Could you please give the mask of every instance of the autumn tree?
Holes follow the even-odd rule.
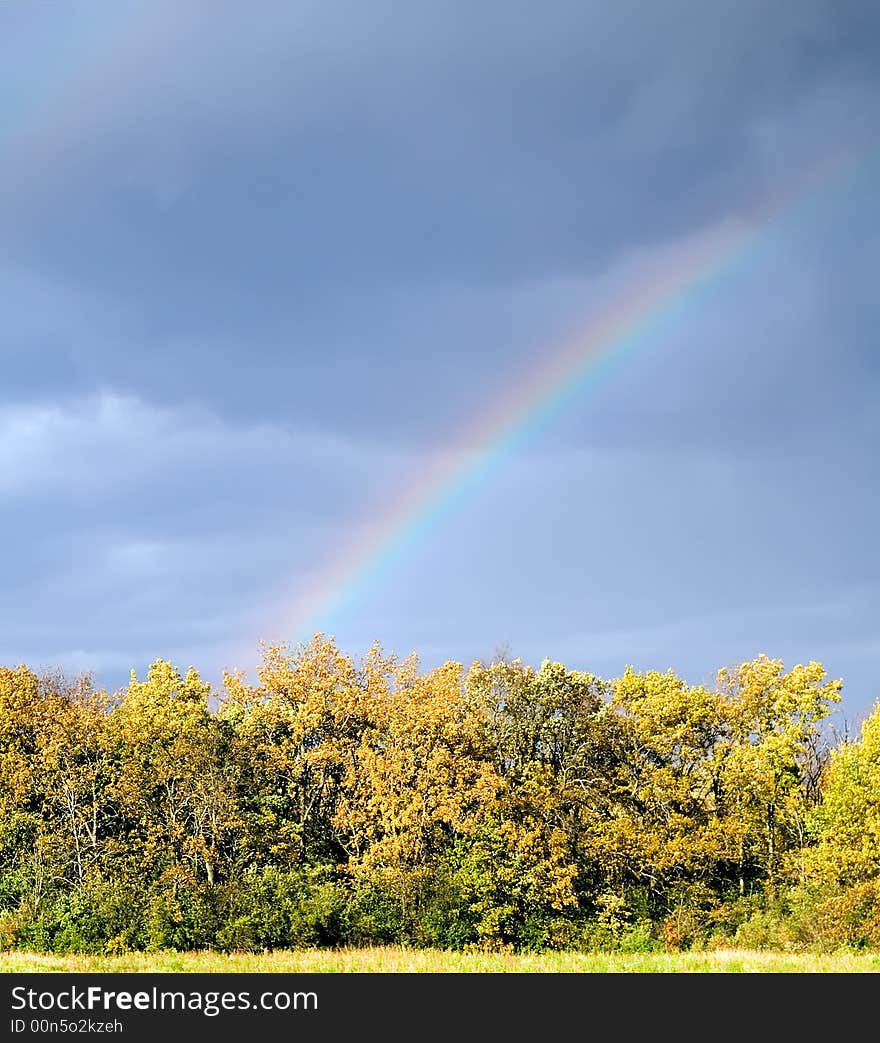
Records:
[[[807,852],[807,867],[811,882],[818,885],[818,899],[822,925],[833,941],[859,945],[880,945],[880,706],[878,702],[864,723],[858,740],[846,742],[833,752],[823,788],[823,800],[809,814],[809,828],[817,844]]]
[[[489,762],[481,757],[482,738],[468,712],[464,696],[461,664],[452,662],[421,675],[415,657],[399,663],[383,658],[380,650],[374,649],[367,658],[361,712],[365,723],[347,772],[345,797],[336,820],[346,839],[347,850],[356,864],[400,870],[413,869],[430,863],[456,833],[471,834],[476,821],[494,800],[499,781]]]
[[[88,675],[69,682],[61,674],[40,678],[44,711],[42,725],[37,736],[34,782],[42,809],[43,832],[60,880],[70,886],[81,887],[89,876],[99,871],[102,858],[118,824],[111,792],[115,769],[109,750],[107,724],[112,701],[105,692],[95,690]]]
[[[816,662],[796,666],[786,673],[782,661],[762,656],[735,668],[719,670],[718,681],[727,727],[727,737],[717,752],[720,777],[718,799],[730,833],[736,837],[735,866],[741,891],[747,880],[766,882],[772,891],[788,857],[802,848],[806,840],[806,823],[811,805],[809,788],[805,786],[808,765],[821,724],[840,699],[841,681],[828,679],[823,666]]]
[[[23,665],[17,668],[0,667],[0,857],[3,897],[8,906],[29,895],[33,910],[38,909],[47,885],[45,860],[46,846],[41,835],[42,813],[39,797],[39,775],[38,751],[46,714],[46,705],[37,675]]]
[[[630,881],[645,886],[655,900],[665,901],[671,888],[683,881],[712,881],[718,863],[725,857],[726,837],[720,814],[716,751],[726,732],[722,701],[718,694],[704,687],[689,685],[672,671],[639,673],[629,667],[613,686],[612,706],[618,723],[614,733],[616,756],[616,810],[599,826],[600,860],[608,866],[621,865]]]
[[[612,758],[604,683],[589,673],[567,670],[562,664],[545,661],[537,671],[518,660],[487,665],[474,663],[466,679],[470,707],[484,729],[486,752],[501,780],[497,798],[487,810],[487,821],[465,854],[472,871],[475,909],[479,912],[478,932],[486,938],[511,939],[526,930],[538,941],[553,931],[565,931],[565,917],[577,911],[583,890],[595,883],[597,869],[591,844],[595,825],[605,817],[613,803]]]
[[[169,662],[159,659],[150,666],[142,682],[132,670],[130,685],[123,691],[109,721],[109,741],[118,766],[112,790],[123,823],[113,854],[131,863],[133,859],[150,877],[164,877],[175,889],[178,883],[203,880],[212,885],[225,868],[235,828],[234,806],[231,797],[226,753],[228,739],[221,721],[210,710],[211,688],[192,667],[184,675]]]
[[[296,654],[287,645],[265,646],[256,686],[250,686],[242,675],[232,673],[225,676],[226,697],[220,715],[234,730],[230,756],[235,774],[235,798],[242,826],[242,862],[288,865],[307,862],[334,862],[343,856],[344,847],[337,816],[344,780],[349,776],[362,727],[362,680],[352,660],[340,652],[332,640],[317,634],[311,643]]]
[[[808,905],[791,937],[880,945],[880,708],[865,723],[860,739],[823,756],[823,722],[840,697],[840,685],[815,661],[789,669],[766,655],[719,672],[715,686],[691,685],[673,672],[627,670],[613,682],[545,660],[537,670],[519,660],[422,668],[416,656],[401,660],[376,645],[357,662],[321,633],[304,647],[265,646],[253,684],[238,670],[227,674],[219,697],[193,667],[184,672],[161,658],[114,695],[95,690],[89,679],[0,667],[0,944],[66,949],[217,945],[226,948],[403,941],[413,944],[535,947],[651,943],[684,946],[715,929],[732,933],[751,916],[788,916]]]
[[[6,888],[17,889],[20,898],[26,897],[35,911],[54,892],[82,887],[88,876],[97,871],[114,824],[108,791],[112,770],[108,755],[106,729],[108,699],[105,693],[95,691],[87,675],[70,681],[60,673],[39,676],[23,666],[16,670],[0,669],[0,844]]]

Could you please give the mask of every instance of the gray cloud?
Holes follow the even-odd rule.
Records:
[[[331,561],[420,475],[432,457],[601,310],[609,287],[641,262],[663,259],[691,234],[748,215],[755,202],[786,191],[807,165],[845,150],[870,151],[880,111],[880,10],[867,0],[638,2],[347,3],[182,4],[0,5],[0,100],[6,133],[0,173],[0,546],[4,547],[0,658],[91,665],[112,677],[161,653],[215,667],[322,562]],[[506,640],[529,656],[559,655],[610,671],[628,647],[640,662],[700,673],[738,655],[819,650],[833,672],[851,673],[857,704],[869,699],[876,645],[866,620],[876,616],[878,309],[874,272],[880,267],[875,160],[792,210],[626,366],[573,399],[404,558],[339,617],[340,638],[422,649],[428,659],[487,654]]]

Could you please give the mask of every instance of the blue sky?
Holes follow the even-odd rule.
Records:
[[[858,721],[879,695],[880,380],[876,129],[880,124],[880,9],[868,0],[693,0],[517,3],[329,2],[240,4],[102,3],[0,3],[0,298],[0,556],[0,661],[90,671],[111,688],[161,655],[216,678],[223,667],[254,664],[258,639],[288,639],[280,607],[348,547],[383,504],[394,503],[436,457],[579,324],[615,274],[739,216],[822,159],[853,148],[872,159],[783,220],[655,340],[520,446],[333,618],[315,621],[356,654],[376,638],[401,655],[417,650],[426,665],[506,653],[537,664],[546,656],[611,677],[630,664],[710,682],[716,668],[765,652],[790,664],[816,658],[845,682],[844,716]]]

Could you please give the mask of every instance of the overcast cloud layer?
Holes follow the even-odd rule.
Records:
[[[628,362],[574,398],[335,614],[316,620],[355,653],[373,641],[431,663],[491,656],[501,647],[536,664],[546,656],[614,677],[629,663],[709,681],[715,668],[763,652],[793,663],[816,657],[845,682],[844,714],[857,721],[879,695],[880,367],[878,155],[880,116],[880,8],[870,0],[693,0],[517,3],[261,3],[126,3],[0,4],[0,556],[0,661],[91,670],[110,687],[162,655],[216,678],[223,667],[253,664],[259,637],[295,640],[281,608],[348,548],[383,504],[394,503],[448,445],[595,312],[617,274],[725,222],[738,221],[818,162],[846,152],[863,157],[849,175],[792,209]]]

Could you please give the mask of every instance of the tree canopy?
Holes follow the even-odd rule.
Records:
[[[396,941],[417,945],[513,947],[684,946],[723,937],[796,944],[880,944],[880,707],[866,723],[860,738],[829,750],[823,723],[840,698],[841,684],[815,662],[788,668],[766,655],[718,672],[715,686],[691,685],[674,672],[626,670],[613,680],[546,661],[536,669],[518,660],[422,669],[416,657],[401,660],[376,646],[357,663],[324,635],[304,647],[266,646],[253,682],[236,670],[217,693],[197,673],[159,659],[118,693],[96,691],[88,677],[40,676],[25,666],[0,669],[0,945],[50,949],[245,948]]]

